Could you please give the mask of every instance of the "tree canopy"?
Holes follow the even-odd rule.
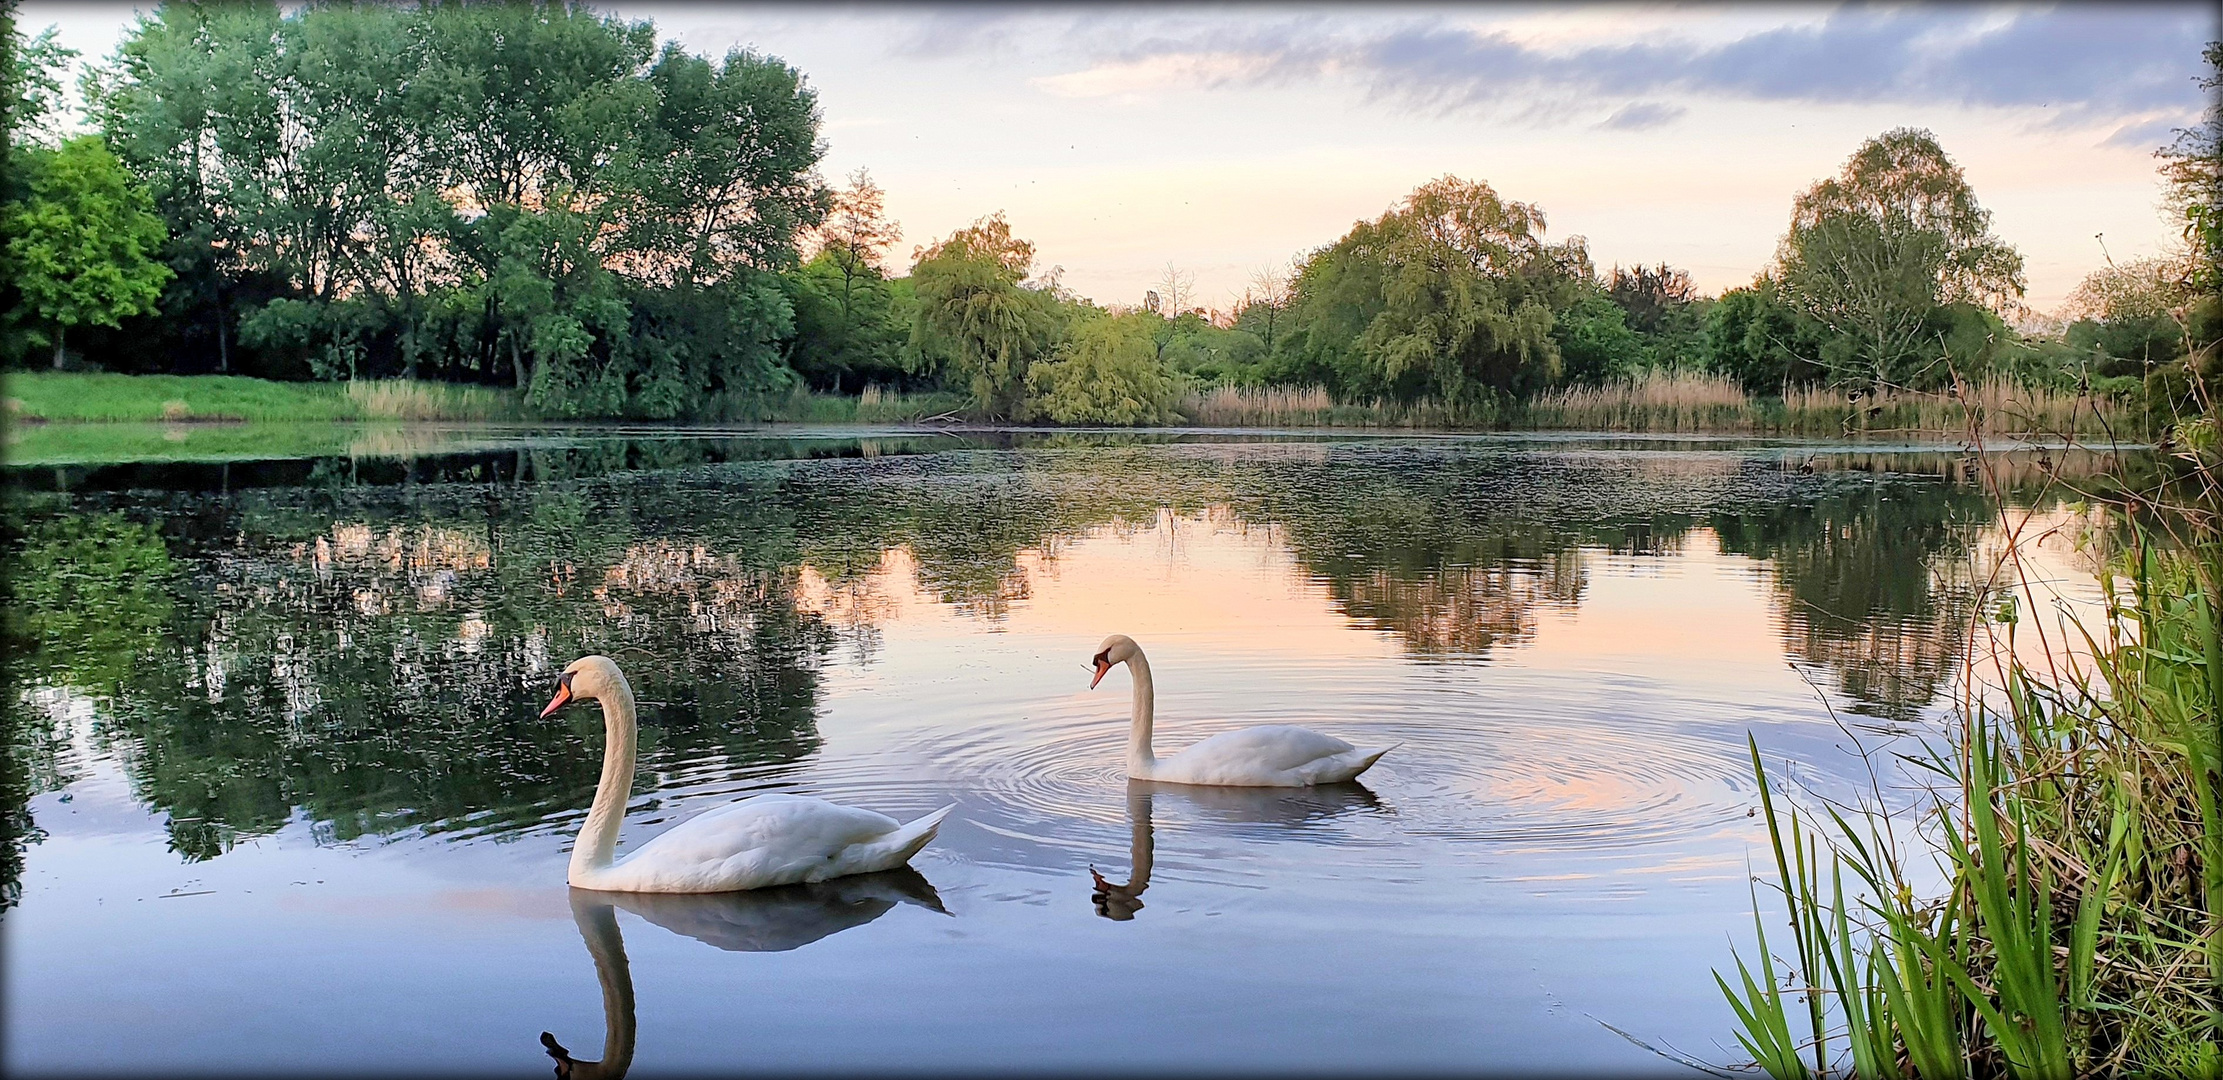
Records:
[[[162,221],[152,213],[146,194],[133,184],[97,136],[81,136],[51,151],[27,156],[26,198],[10,206],[0,231],[5,240],[5,267],[22,297],[22,308],[52,328],[53,367],[63,367],[66,331],[79,325],[119,326],[121,318],[151,311],[171,271],[153,258],[166,238]]]
[[[799,72],[775,59],[738,49],[715,61],[657,42],[653,27],[561,2],[474,4],[447,2],[414,7],[166,5],[142,18],[93,92],[94,112],[107,139],[148,183],[177,241],[167,255],[185,288],[166,300],[177,321],[208,326],[226,367],[229,336],[323,377],[423,373],[513,384],[542,412],[579,415],[723,415],[787,382],[775,341],[792,331],[792,312],[773,275],[794,265],[796,235],[824,217],[830,198],[816,177],[818,105]]]
[[[1818,182],[1795,200],[1790,227],[1779,248],[1777,273],[1788,302],[1835,335],[1841,345],[1817,359],[1840,378],[1865,379],[1875,385],[1934,385],[1945,381],[1943,342],[1966,317],[1949,309],[1990,310],[2019,298],[2024,290],[2021,255],[1990,232],[1990,213],[1980,207],[1962,172],[1926,130],[1897,129],[1866,141],[1850,158],[1839,176]]]

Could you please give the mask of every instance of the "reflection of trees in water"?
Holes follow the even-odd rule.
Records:
[[[61,787],[71,779],[60,766],[66,720],[24,691],[33,686],[71,686],[90,696],[112,696],[133,679],[142,658],[160,648],[170,624],[173,565],[156,530],[115,513],[36,518],[11,505],[7,523],[8,567],[3,642],[9,677],[15,690],[0,701],[7,738],[5,765],[0,770],[0,911],[12,906],[19,896],[23,848],[43,835],[25,808],[31,795]]]
[[[706,533],[702,545],[641,538],[634,520],[686,517],[649,502],[554,491],[386,487],[259,492],[180,507],[160,517],[178,552],[176,588],[100,586],[108,603],[131,609],[119,625],[159,627],[129,649],[67,651],[67,640],[44,631],[64,595],[26,595],[23,611],[46,653],[73,658],[30,673],[37,679],[99,689],[108,699],[95,733],[123,760],[137,797],[169,814],[173,847],[200,858],[305,814],[321,836],[342,840],[409,827],[472,831],[513,827],[581,802],[597,781],[599,728],[570,718],[536,719],[553,668],[586,651],[621,655],[651,709],[642,769],[652,772],[709,762],[732,768],[793,759],[813,749],[817,659],[832,643],[823,626],[791,604],[792,571],[754,560]],[[103,563],[70,540],[103,515],[54,506],[26,530],[58,580],[80,580]]]
[[[569,715],[537,720],[550,671],[577,654],[608,651],[625,664],[646,704],[643,771],[739,768],[794,759],[813,749],[817,667],[842,634],[864,641],[877,609],[859,590],[900,549],[930,596],[977,617],[996,618],[1026,596],[1028,563],[1093,530],[1149,529],[1168,511],[1270,528],[1351,620],[1395,633],[1415,655],[1479,655],[1532,637],[1539,610],[1574,610],[1587,589],[1586,550],[1641,556],[1677,549],[1696,522],[1710,522],[1728,550],[1771,561],[1793,656],[1827,668],[1864,710],[1897,718],[1922,708],[1950,677],[1961,599],[1918,570],[1958,550],[1987,513],[1979,493],[1933,481],[1805,479],[1751,457],[1457,450],[1409,446],[1115,447],[907,456],[890,440],[867,462],[855,446],[614,440],[601,448],[523,450],[416,462],[292,463],[263,487],[250,467],[210,476],[210,489],[32,496],[20,517],[17,677],[106,699],[96,732],[119,752],[141,799],[170,813],[175,846],[198,858],[302,816],[332,840],[408,828],[468,832],[514,828],[583,803],[597,776],[599,727]],[[21,809],[29,772],[17,767],[6,805]]]
[[[1345,613],[1362,623],[1398,633],[1409,651],[1423,655],[1485,655],[1495,646],[1527,642],[1534,634],[1537,609],[1555,607],[1571,611],[1577,605],[1585,580],[1580,554],[1569,550],[1540,567],[1488,566],[1454,566],[1416,578],[1403,578],[1384,570],[1336,582]]]
[[[1880,481],[1836,490],[1812,501],[1716,515],[1713,523],[1725,550],[1771,562],[1786,649],[1798,660],[1831,673],[1858,712],[1898,721],[1912,719],[1950,684],[1974,601],[1971,591],[1940,576],[1946,562],[1965,553],[1973,536],[1994,514],[1987,498],[1978,490],[1920,481]]]

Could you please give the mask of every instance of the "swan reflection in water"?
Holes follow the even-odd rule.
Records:
[[[1148,888],[1154,856],[1153,797],[1159,793],[1181,798],[1203,811],[1200,817],[1214,824],[1267,827],[1236,830],[1263,839],[1286,836],[1291,827],[1302,827],[1361,811],[1388,812],[1373,791],[1355,781],[1298,788],[1250,788],[1165,784],[1130,779],[1127,788],[1127,815],[1129,819],[1131,868],[1128,882],[1110,882],[1092,865],[1089,869],[1092,880],[1091,900],[1098,915],[1117,921],[1130,921],[1144,905],[1139,896]]]
[[[658,926],[728,951],[773,952],[792,950],[880,917],[901,902],[949,915],[929,881],[908,867],[884,872],[838,878],[825,882],[714,894],[620,893],[571,888],[569,899],[573,918],[594,962],[602,994],[606,1029],[603,1057],[597,1061],[576,1059],[549,1031],[539,1037],[562,1080],[613,1080],[626,1074],[633,1056],[636,1019],[630,970],[615,912],[620,907]]]

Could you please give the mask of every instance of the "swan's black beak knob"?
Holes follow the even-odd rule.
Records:
[[[539,714],[541,718],[546,718],[572,701],[573,696],[571,686],[571,675],[567,673],[559,678],[557,690],[552,700]]]

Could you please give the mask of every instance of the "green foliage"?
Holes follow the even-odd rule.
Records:
[[[1158,318],[1149,335],[1155,356],[1169,370],[1210,384],[1254,385],[1261,381],[1266,353],[1263,339],[1252,329],[1216,326],[1195,310],[1167,318]]]
[[[1587,254],[1578,240],[1552,245],[1543,242],[1543,213],[1532,205],[1502,200],[1487,184],[1446,177],[1420,187],[1401,206],[1375,221],[1360,223],[1340,241],[1308,258],[1299,270],[1276,381],[1319,381],[1346,395],[1387,397],[1403,401],[1434,396],[1459,415],[1492,412],[1506,399],[1528,396],[1560,379],[1562,356],[1553,332],[1555,316],[1595,289]]]
[[[789,379],[775,343],[793,333],[792,308],[774,276],[794,263],[794,237],[824,216],[829,199],[817,180],[817,102],[797,71],[778,60],[736,49],[715,62],[657,42],[654,27],[561,2],[387,6],[168,6],[142,18],[90,95],[101,128],[150,185],[176,240],[167,256],[181,286],[163,299],[174,352],[191,337],[228,369],[235,333],[251,369],[324,378],[416,376],[508,383],[544,416],[723,417],[747,414]]]
[[[1052,352],[1062,336],[1066,317],[1061,301],[1051,291],[1021,285],[1033,265],[1033,245],[1013,236],[1001,213],[982,219],[922,252],[910,275],[916,299],[911,348],[917,364],[969,389],[977,406],[993,417],[1013,418],[1021,415],[1029,367]]]
[[[2210,41],[2201,53],[2207,69],[2200,83],[2207,105],[2199,123],[2178,131],[2176,141],[2160,152],[2167,205],[2177,218],[2192,259],[2187,283],[2196,294],[2211,296],[2223,294],[2223,41]],[[2223,335],[2195,336],[2194,348],[2223,338]]]
[[[1961,172],[1926,130],[1896,129],[1863,143],[1838,177],[1821,181],[1795,200],[1791,225],[1778,251],[1778,276],[1785,302],[1827,329],[1834,339],[1816,358],[1835,381],[1928,388],[1946,384],[1950,374],[1940,342],[1937,309],[1955,304],[1991,308],[2023,294],[2022,258],[1990,233],[1990,213],[1980,207]]]
[[[1129,425],[1166,423],[1176,418],[1175,407],[1182,385],[1160,362],[1152,335],[1166,320],[1145,312],[1114,317],[1098,317],[1079,322],[1058,358],[1035,363],[1027,373],[1027,413],[1061,424]]]
[[[1923,1077],[1971,1075],[2206,1074],[2215,1062],[2216,922],[2223,917],[2223,820],[2214,798],[2219,610],[2201,582],[2209,549],[2157,551],[2135,530],[2127,560],[2135,604],[2109,590],[2104,642],[2088,635],[2093,671],[2052,683],[2018,660],[2007,660],[2003,702],[1970,704],[1952,754],[1914,761],[1960,786],[1929,810],[1949,889],[1944,897],[1920,898],[1910,889],[1887,821],[1830,813],[1831,835],[1810,837],[1794,812],[1782,830],[1755,748],[1754,763],[1798,951],[1815,1071],[1841,1075],[1831,1058],[1844,1038],[1859,1076],[1902,1076],[1902,1060]],[[1745,1029],[1739,1037],[1773,1075],[1803,1075],[1804,1063],[1785,1066],[1780,1048],[1790,1015],[1771,956],[1741,994],[1722,984]],[[1856,913],[1834,880],[1840,866],[1850,866],[1866,886]],[[1825,853],[1831,864],[1833,894],[1824,895],[1817,869]]]
[[[60,140],[51,120],[61,111],[63,90],[60,74],[78,54],[57,44],[57,27],[49,27],[34,38],[26,38],[15,27],[12,11],[0,13],[0,38],[8,52],[0,61],[0,135],[6,136],[5,146],[52,145]]]
[[[34,318],[53,328],[54,368],[62,367],[65,332],[79,325],[117,326],[123,318],[150,311],[172,272],[153,258],[165,239],[164,223],[152,213],[146,193],[134,184],[96,135],[75,138],[53,151],[35,151],[27,156],[27,198],[7,207],[0,231],[5,240],[5,266],[22,300],[17,318]]]
[[[784,277],[797,325],[787,348],[788,363],[814,388],[856,392],[868,385],[895,385],[918,381],[904,361],[916,304],[910,280],[888,278],[884,250],[902,238],[900,228],[885,216],[884,193],[861,168],[851,175],[849,187],[835,194],[831,211],[816,233],[817,253],[798,270]]]
[[[1643,340],[1629,327],[1624,309],[1604,293],[1589,293],[1557,315],[1551,332],[1561,357],[1563,382],[1593,386],[1634,374],[1649,364],[1650,352]]]
[[[1605,281],[1605,292],[1625,314],[1627,325],[1642,339],[1645,360],[1650,366],[1672,370],[1701,370],[1706,360],[1704,333],[1711,301],[1698,295],[1687,272],[1662,263],[1654,267],[1638,266],[1628,271],[1616,266]]]
[[[1704,336],[1704,354],[1707,368],[1735,378],[1750,392],[1780,392],[1785,386],[1819,380],[1826,372],[1817,360],[1827,337],[1826,330],[1788,303],[1776,279],[1763,274],[1749,287],[1727,290],[1707,312]]]
[[[801,267],[781,279],[794,312],[794,331],[786,346],[788,363],[813,388],[839,392],[860,392],[865,385],[900,385],[918,380],[904,362],[915,315],[914,282],[909,278],[889,279],[876,267],[845,260],[835,249],[823,249]]]

